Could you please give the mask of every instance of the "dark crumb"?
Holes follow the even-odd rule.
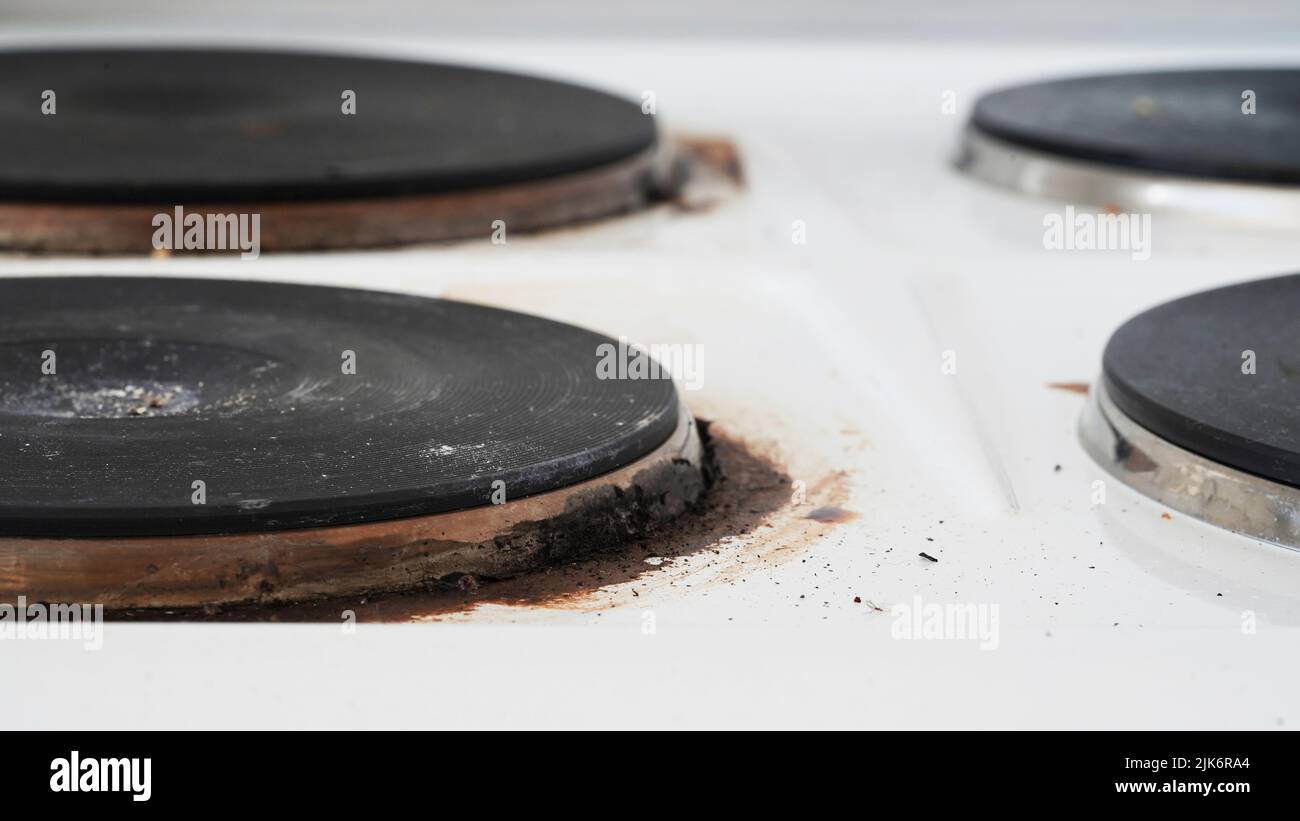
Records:
[[[862,600],[861,600],[860,596],[855,596],[853,599],[853,603],[858,604],[860,604]]]
[[[920,552],[918,555],[923,558],[931,562],[938,562],[938,559],[924,552]]]
[[[1060,472],[1062,468],[1060,464],[1056,464],[1054,467],[1054,472]]]

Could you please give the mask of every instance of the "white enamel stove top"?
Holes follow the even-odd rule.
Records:
[[[1085,397],[1047,385],[1094,380],[1108,333],[1139,309],[1196,289],[1300,268],[1300,240],[1154,216],[1150,259],[1137,263],[1126,253],[1043,250],[1043,216],[1066,206],[991,188],[956,173],[947,162],[975,94],[997,85],[1060,74],[1147,66],[1287,61],[1288,52],[955,44],[611,43],[505,41],[392,43],[400,51],[543,71],[636,96],[653,89],[665,128],[733,137],[743,155],[749,187],[710,212],[686,215],[664,208],[597,226],[527,238],[395,251],[233,260],[0,259],[3,275],[111,272],[245,277],[392,289],[475,300],[551,316],[640,341],[704,345],[703,389],[685,394],[694,411],[779,457],[808,500],[775,514],[772,526],[559,607],[487,606],[463,615],[407,625],[215,624],[111,624],[98,653],[69,642],[5,642],[0,721],[6,727],[860,726],[879,727],[1286,727],[1300,722],[1295,685],[1300,677],[1300,554],[1232,535],[1168,511],[1111,480],[1080,449],[1075,427]],[[899,639],[910,627],[890,607],[928,605],[997,606],[996,639]],[[821,503],[856,512],[852,521],[824,524],[800,518]],[[1094,504],[1097,480],[1105,481],[1105,503]],[[807,243],[792,242],[799,221]]]

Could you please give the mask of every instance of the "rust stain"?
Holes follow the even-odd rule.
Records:
[[[809,507],[845,505],[851,495],[850,473],[840,470],[823,475],[809,486],[804,506],[787,504],[776,510],[764,520],[752,539],[731,546],[721,570],[712,579],[698,580],[694,575],[684,574],[682,581],[689,581],[697,588],[732,585],[742,582],[756,570],[771,570],[798,559],[828,534],[824,525],[800,514]],[[779,453],[772,449],[770,458],[779,464]],[[779,490],[788,497],[788,483]]]
[[[646,208],[656,201],[651,181],[662,156],[655,148],[631,158],[590,170],[535,181],[452,192],[349,199],[272,202],[193,203],[186,208],[195,213],[259,212],[261,252],[306,251],[380,247],[477,238],[487,240],[492,220],[504,219],[513,234],[524,234],[593,221]],[[34,203],[2,201],[0,205],[0,248],[36,254],[151,255],[152,216],[171,207],[165,204]],[[221,253],[194,250],[186,255]]]
[[[839,523],[853,520],[857,517],[856,513],[834,505],[828,505],[816,508],[808,513],[804,518],[824,523]]]
[[[427,581],[422,589],[378,594],[328,597],[294,604],[243,605],[183,611],[116,611],[107,617],[120,620],[175,620],[339,623],[347,610],[361,623],[413,623],[471,619],[515,622],[512,609],[596,614],[621,606],[658,606],[670,598],[742,583],[757,573],[768,572],[800,558],[831,533],[826,524],[808,516],[810,509],[841,508],[851,497],[850,473],[841,470],[813,476],[800,504],[792,498],[792,479],[781,466],[784,462],[779,446],[729,433],[716,424],[709,429],[718,474],[701,507],[615,549],[558,562],[545,568],[508,579],[473,576]]]
[[[430,621],[467,614],[485,605],[588,611],[595,611],[677,587],[679,562],[698,560],[713,578],[696,586],[734,581],[737,573],[752,565],[770,566],[793,557],[814,541],[807,532],[801,540],[788,521],[777,525],[773,519],[795,511],[790,501],[791,479],[776,464],[742,441],[720,434],[713,438],[714,460],[720,473],[701,510],[666,523],[618,550],[565,562],[506,580],[470,575],[427,581],[422,590],[329,598],[291,604],[239,605],[205,609],[121,610],[109,614],[109,619],[139,621],[163,620],[305,622],[340,623],[342,612],[352,610],[358,622],[397,622]],[[809,499],[842,497],[842,473],[820,479],[808,492]],[[734,541],[762,533],[770,536],[738,548]],[[818,528],[813,522],[787,516],[807,528]]]
[[[656,149],[607,166],[548,179],[449,193],[286,203],[250,202],[186,206],[192,212],[213,213],[255,211],[261,214],[260,250],[269,253],[382,247],[488,239],[487,227],[495,218],[505,220],[514,236],[540,234],[557,235],[584,232],[620,216],[662,206],[688,214],[704,214],[724,204],[729,196],[746,184],[740,152],[731,140],[714,136],[671,134]],[[139,255],[151,251],[151,215],[170,206],[32,204],[0,202],[0,247],[32,254],[77,253],[96,255]],[[186,255],[210,255],[218,252],[195,249]]]
[[[722,205],[739,189],[745,187],[745,177],[738,150],[733,142],[724,138],[678,134],[671,139],[674,161],[660,181],[660,196],[669,207],[686,214],[699,214],[711,212]]]
[[[1062,391],[1084,395],[1088,394],[1090,390],[1090,384],[1087,382],[1055,382],[1046,384],[1049,388]]]
[[[240,125],[240,132],[245,136],[254,139],[261,139],[278,136],[282,134],[284,129],[281,124],[276,123],[253,121],[248,121]]]
[[[0,601],[13,601],[21,593],[36,601],[100,601],[113,610],[170,608],[183,613],[202,607],[266,606],[279,602],[315,600],[385,590],[406,590],[434,579],[457,585],[464,574],[512,576],[574,556],[611,549],[699,505],[713,470],[708,463],[707,426],[683,411],[677,430],[654,452],[611,473],[563,488],[495,505],[402,519],[294,530],[183,537],[111,537],[87,539],[0,537]]]
[[[674,210],[684,214],[704,214],[712,212],[722,205],[722,200],[718,198],[692,200],[688,197],[679,195],[670,199],[669,203]]]
[[[745,173],[738,149],[732,141],[722,137],[676,134],[671,138],[679,157],[695,166],[696,170],[707,170],[721,176],[737,187],[743,187],[746,183]]]
[[[1129,472],[1144,473],[1151,472],[1157,470],[1157,465],[1145,452],[1125,440],[1116,445],[1115,454],[1117,459]]]

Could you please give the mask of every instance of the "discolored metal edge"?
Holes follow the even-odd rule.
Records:
[[[1087,203],[1110,211],[1131,212],[1167,211],[1183,213],[1239,225],[1295,228],[1300,222],[1300,187],[1241,182],[1228,182],[1142,172],[1104,164],[1074,160],[1023,147],[992,136],[971,125],[964,130],[954,160],[955,167],[983,181],[1017,192],[1074,203]]]
[[[1079,423],[1079,438],[1086,452],[1108,472],[1142,494],[1180,512],[1224,529],[1293,549],[1300,549],[1300,489],[1227,467],[1179,447],[1146,430],[1117,409],[1099,378],[1094,384]]]
[[[463,575],[502,579],[569,558],[610,549],[691,508],[705,491],[708,475],[701,435],[689,411],[682,405],[677,428],[658,449],[625,467],[570,487],[510,501],[455,512],[364,524],[247,534],[181,537],[75,538],[0,538],[0,602],[14,602],[21,595],[29,602],[104,604],[106,608],[177,608],[252,602],[282,602],[415,588],[435,581],[454,581]]]
[[[496,219],[503,221],[509,233],[536,231],[635,210],[672,193],[682,180],[683,170],[672,144],[662,140],[658,145],[624,161],[591,170],[543,180],[440,194],[309,201],[209,203],[170,202],[154,204],[80,204],[0,201],[0,249],[31,253],[122,254],[153,254],[153,217],[181,205],[188,214],[259,214],[261,252],[327,250],[389,246],[492,236]]]

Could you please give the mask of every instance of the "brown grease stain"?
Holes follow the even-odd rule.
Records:
[[[735,143],[724,137],[700,135],[675,134],[671,140],[680,158],[694,167],[697,174],[705,170],[725,179],[737,187],[744,187],[746,183],[745,173],[739,151]]]
[[[1139,473],[1154,472],[1158,466],[1145,452],[1126,441],[1121,441],[1115,447],[1115,458],[1129,471]]]
[[[252,139],[262,139],[280,136],[284,132],[284,128],[282,124],[277,123],[253,121],[248,121],[240,124],[240,131],[243,135]]]
[[[714,457],[720,474],[697,513],[687,513],[618,550],[560,564],[509,579],[465,578],[452,583],[432,582],[419,591],[330,598],[293,604],[241,605],[195,610],[121,610],[107,615],[110,620],[143,621],[319,622],[341,624],[344,611],[353,611],[357,622],[398,622],[427,621],[470,612],[485,604],[566,610],[604,609],[610,602],[594,595],[603,588],[644,580],[649,583],[672,568],[675,560],[723,555],[725,542],[771,527],[783,543],[772,550],[761,548],[746,554],[744,562],[765,564],[794,556],[812,542],[793,533],[794,547],[786,543],[788,528],[772,524],[773,515],[790,506],[791,480],[772,460],[738,440],[722,434],[713,436]],[[810,499],[824,494],[838,501],[848,493],[843,487],[844,474],[837,473],[819,480],[809,491]],[[621,600],[634,600],[642,594],[634,587],[617,591]],[[734,581],[737,568],[727,566],[716,581]]]
[[[674,150],[674,166],[662,179],[668,185],[661,185],[661,196],[666,203],[677,211],[687,214],[701,214],[713,211],[726,202],[736,191],[745,187],[745,175],[738,149],[732,141],[719,137],[677,134],[670,139]]]
[[[1046,384],[1048,388],[1083,395],[1088,395],[1090,391],[1090,384],[1086,382],[1055,382]]]
[[[189,211],[209,213],[254,212],[260,214],[260,250],[265,253],[384,247],[473,239],[487,236],[486,229],[497,216],[508,215],[512,234],[538,233],[606,219],[652,206],[660,199],[655,180],[661,149],[650,149],[640,154],[591,169],[527,182],[447,192],[308,201],[256,201],[186,204]],[[0,245],[4,250],[38,254],[141,255],[151,253],[151,219],[158,206],[133,204],[0,202]],[[253,123],[245,135],[258,140],[275,136]],[[232,253],[208,249],[185,253],[208,254]]]
[[[857,517],[856,513],[834,505],[829,505],[816,508],[807,514],[805,518],[824,523],[839,523],[853,520]]]

